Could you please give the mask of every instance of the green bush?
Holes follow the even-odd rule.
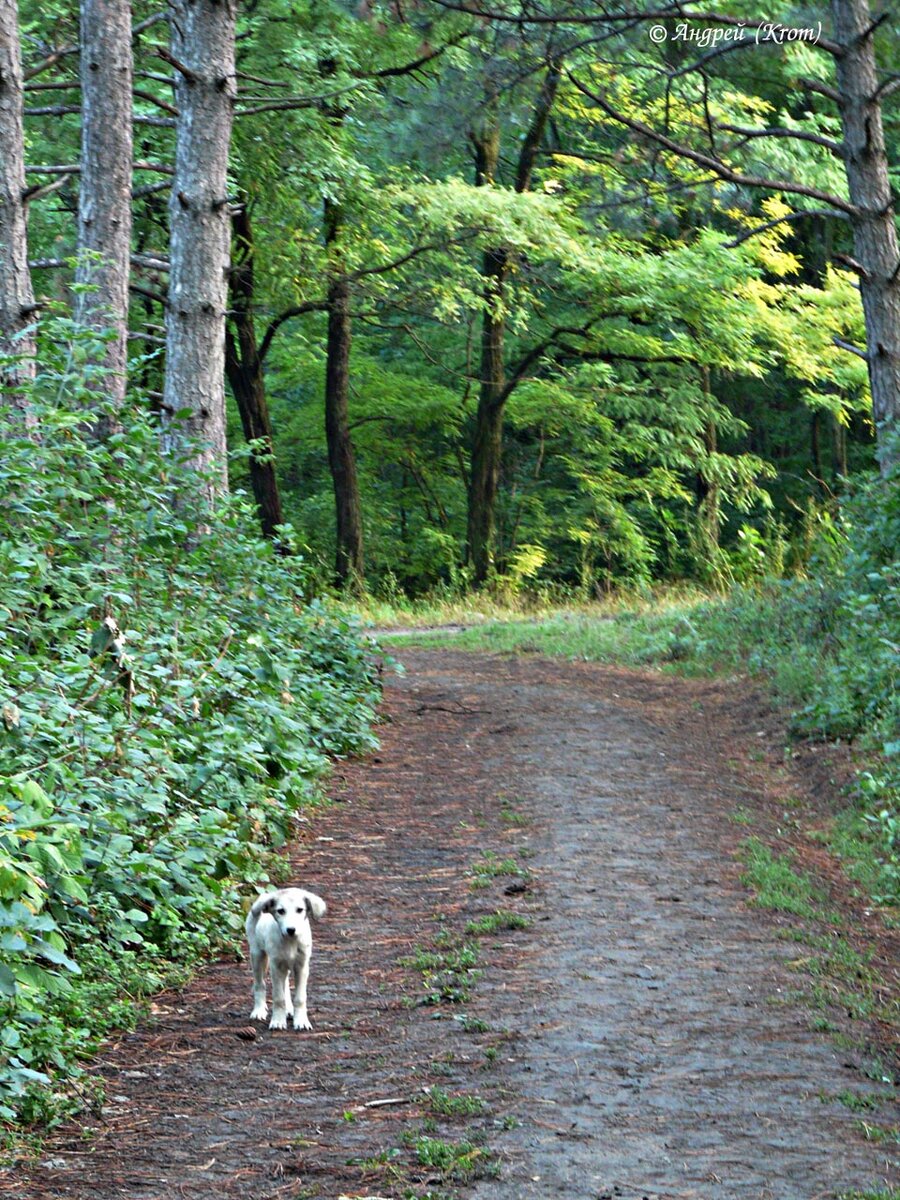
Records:
[[[126,1015],[115,1006],[170,978],[171,970],[232,938],[240,923],[239,887],[265,877],[266,855],[288,837],[294,812],[316,798],[315,784],[332,758],[368,748],[378,688],[371,655],[354,621],[310,598],[303,561],[278,554],[254,534],[255,517],[241,496],[204,505],[201,483],[183,462],[161,453],[158,425],[136,401],[121,416],[120,429],[102,443],[92,436],[97,393],[89,391],[95,340],[62,319],[45,323],[40,372],[28,397],[40,438],[19,429],[0,448],[0,828],[0,1118],[48,1114],[95,1040]]]

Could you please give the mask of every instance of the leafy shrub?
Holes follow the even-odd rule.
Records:
[[[0,738],[4,764],[0,791],[0,1118],[34,1115],[76,1070],[75,1063],[126,1010],[115,1011],[122,997],[141,998],[142,980],[169,981],[171,969],[230,939],[240,924],[238,888],[264,877],[268,852],[286,840],[297,808],[316,799],[315,783],[332,758],[369,747],[377,682],[370,654],[354,622],[307,596],[308,578],[299,557],[280,557],[252,532],[254,516],[241,496],[210,506],[201,503],[202,484],[184,463],[160,453],[157,423],[136,405],[121,415],[120,427],[104,442],[95,441],[86,411],[96,411],[97,395],[84,387],[95,349],[89,336],[60,319],[45,324],[40,371],[28,398],[41,435],[36,439],[20,426],[0,447]]]

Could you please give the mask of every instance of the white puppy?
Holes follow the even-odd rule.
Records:
[[[299,888],[288,888],[261,895],[252,905],[245,924],[254,981],[253,992],[254,1005],[250,1018],[262,1021],[267,1017],[265,970],[269,964],[272,982],[272,1014],[269,1029],[287,1029],[287,1017],[292,1017],[294,1029],[311,1029],[307,1011],[307,985],[312,945],[310,918],[319,919],[326,913],[326,903],[315,894]],[[292,985],[294,994],[293,1003],[291,996]]]

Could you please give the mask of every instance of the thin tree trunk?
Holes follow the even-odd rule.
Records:
[[[824,495],[825,491],[821,445],[821,423],[822,417],[821,410],[815,409],[811,412],[810,425],[810,439],[811,469],[820,494]]]
[[[336,575],[339,586],[359,590],[364,580],[364,562],[361,506],[354,451],[349,428],[349,376],[352,329],[350,311],[350,288],[342,268],[339,245],[344,215],[339,204],[327,199],[324,203],[326,244],[331,274],[327,295],[328,324],[325,387],[325,425],[329,464],[333,482],[336,513]]]
[[[836,39],[844,50],[836,59],[839,104],[845,153],[844,158],[850,198],[859,211],[851,219],[866,331],[867,362],[882,473],[886,473],[900,458],[898,418],[900,414],[900,263],[894,199],[891,187],[878,91],[879,83],[873,38],[874,27],[867,0],[831,0]]]
[[[720,539],[720,488],[712,473],[701,466],[695,478],[695,492],[698,502],[698,514],[710,546],[718,548]],[[710,415],[705,422],[703,434],[704,451],[707,460],[718,451],[718,434],[714,419]],[[700,367],[701,375],[701,386],[705,401],[707,412],[711,410],[711,372],[707,364]]]
[[[224,378],[224,351],[230,241],[230,225],[227,196],[227,171],[235,92],[234,38],[235,34],[235,0],[170,0],[171,55],[177,65],[175,94],[178,111],[175,169],[170,206],[170,272],[166,330],[166,364],[163,410],[168,423],[168,445],[190,438],[201,444],[190,460],[196,471],[209,473],[210,481],[201,488],[208,498],[227,487]],[[174,415],[186,409],[186,418],[173,422]]]
[[[235,334],[226,328],[226,373],[239,410],[245,438],[253,443],[249,463],[251,484],[256,502],[263,534],[270,539],[277,539],[276,528],[284,523],[275,463],[273,433],[267,404],[262,361],[259,354],[253,315],[254,293],[254,244],[250,216],[246,206],[241,206],[232,215],[234,251],[230,278],[231,318]]]
[[[19,356],[19,361],[4,367],[0,375],[0,393],[2,405],[22,428],[34,428],[34,422],[22,389],[35,376],[35,338],[33,330],[37,310],[28,265],[26,204],[23,199],[25,183],[23,116],[23,86],[18,28],[17,0],[0,0],[0,353]]]
[[[836,416],[832,416],[832,428],[833,434],[832,455],[833,469],[835,474],[842,479],[846,477],[848,472],[847,455],[847,426],[838,420]]]
[[[510,267],[510,256],[504,248],[485,251],[482,263],[484,310],[482,325],[479,396],[471,449],[467,523],[467,560],[473,567],[473,583],[479,587],[489,578],[493,562],[497,502],[502,462],[503,417],[508,393],[505,370],[505,324],[503,314],[504,294]],[[555,60],[550,63],[534,109],[531,124],[522,143],[517,163],[515,188],[520,194],[530,190],[536,158],[542,142],[561,76],[561,62]],[[499,126],[491,116],[482,131],[470,137],[475,152],[476,186],[490,186],[496,181],[500,144]]]
[[[507,252],[487,251],[483,257],[482,270],[485,306],[482,327],[479,397],[471,450],[468,505],[468,556],[474,570],[473,582],[479,586],[488,580],[492,566],[497,504],[502,458],[502,441],[506,383],[504,357],[505,325],[502,308],[509,263]]]
[[[124,401],[127,378],[127,335],[132,217],[131,204],[133,144],[132,129],[132,89],[131,0],[82,0],[80,73],[82,101],[81,165],[78,210],[78,259],[75,282],[84,288],[76,293],[75,316],[84,325],[102,331],[111,329],[114,335],[103,344],[103,364],[107,373],[95,389],[109,399],[111,410],[97,423],[97,432],[103,437],[116,426],[115,415]]]

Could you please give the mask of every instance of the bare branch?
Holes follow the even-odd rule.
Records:
[[[35,185],[25,189],[22,193],[21,198],[23,203],[29,203],[43,198],[62,188],[72,177],[72,173],[66,173],[61,175],[53,181],[43,185]]]
[[[170,181],[162,181],[155,184],[143,186],[132,191],[132,199],[137,199],[162,192],[171,188],[172,185]]]
[[[877,102],[888,98],[900,89],[900,74],[893,73],[881,84],[872,96],[872,102]]]
[[[52,52],[44,59],[33,67],[23,72],[23,78],[26,82],[54,66],[63,58],[78,53],[79,46],[75,45],[60,48]]]
[[[459,245],[477,236],[477,231],[469,231],[452,239],[445,240],[439,243],[431,243],[415,247],[410,251],[399,258],[374,267],[361,268],[342,277],[346,280],[354,281],[367,276],[388,273],[424,254],[445,249],[450,246]]]
[[[854,354],[868,363],[868,355],[867,351],[841,338],[834,336],[832,340],[834,345],[839,348]]]
[[[273,80],[247,73],[238,71],[235,78],[245,80],[259,84],[263,86],[277,88],[289,88],[291,85],[289,81]]]
[[[813,143],[824,147],[839,157],[844,157],[844,148],[843,144],[825,136],[802,130],[793,130],[781,127],[769,127],[761,129],[725,124],[721,124],[717,127],[724,131],[736,134],[747,140],[769,137],[793,139]]]
[[[855,259],[848,255],[843,253],[835,253],[833,256],[834,260],[860,276],[862,278],[867,280],[870,278],[868,270],[860,263]]]
[[[824,96],[836,104],[840,102],[840,96],[837,89],[813,79],[807,78],[802,78],[797,81],[805,90]]]
[[[270,348],[273,338],[282,324],[291,319],[312,312],[325,311],[327,307],[327,302],[323,300],[309,302],[289,308],[271,321],[260,344],[258,354],[260,361],[264,360]]]
[[[567,72],[568,77],[575,87],[592,101],[613,120],[656,143],[678,156],[705,166],[723,179],[736,185],[807,196],[839,209],[852,216],[858,215],[858,209],[851,203],[819,189],[787,180],[748,175],[730,168],[719,159],[692,149],[660,133],[641,121],[627,116],[616,109],[601,95],[583,85],[571,72]]]
[[[190,83],[196,83],[198,78],[195,72],[189,67],[171,54],[167,47],[158,45],[154,45],[149,48],[152,53],[162,60],[166,62],[181,74]]]
[[[26,166],[26,174],[76,174],[81,172],[81,164],[51,165],[42,165]],[[138,160],[133,163],[133,170],[138,171],[146,171],[169,175],[175,174],[173,168],[167,165],[143,160]]]
[[[167,306],[168,300],[165,294],[132,282],[129,285],[129,290],[165,307]]]
[[[245,108],[236,109],[235,116],[247,116],[269,111],[288,111],[315,107],[328,100],[341,95],[358,90],[364,86],[364,81],[348,85],[333,91],[310,96],[287,97],[275,100],[267,101]]]
[[[782,223],[798,220],[807,217],[837,218],[847,220],[849,216],[844,212],[834,209],[818,209],[814,210],[797,210],[754,227],[725,244],[726,248],[734,248],[753,237],[761,234]]]
[[[153,104],[176,117],[178,116],[178,109],[171,104],[160,99],[152,93],[136,87],[133,92],[134,96],[145,101]]]
[[[57,116],[80,113],[81,109],[80,105],[61,105],[57,106],[45,106],[33,108],[25,108],[23,112],[25,116]]]
[[[169,268],[169,259],[163,255],[159,254],[132,253],[131,258],[131,263],[135,266],[163,272],[168,272]]]

